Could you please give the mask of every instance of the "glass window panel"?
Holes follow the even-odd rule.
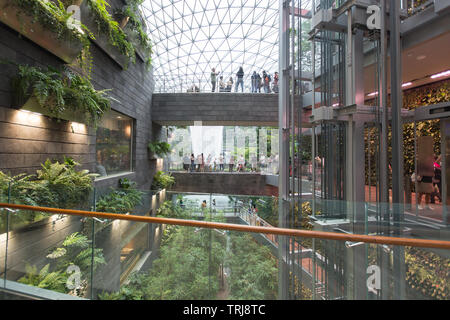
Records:
[[[104,116],[97,129],[96,142],[96,172],[102,177],[125,172],[130,172],[132,169],[132,145],[133,119],[115,111],[112,110]]]

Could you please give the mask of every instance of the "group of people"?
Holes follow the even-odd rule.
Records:
[[[196,156],[193,154],[185,154],[183,158],[183,169],[188,172],[221,172],[225,171],[225,166],[227,166],[229,172],[243,172],[248,170],[252,172],[268,170],[274,165],[278,166],[278,155],[273,155],[270,157],[261,156],[258,162],[256,155],[251,155],[248,161],[247,161],[242,154],[238,157],[233,156],[225,157],[221,155],[218,157],[214,157],[210,154],[205,158],[203,153]]]
[[[255,71],[254,71],[251,77],[251,93],[260,93],[262,87],[264,93],[272,93],[270,92],[278,93],[278,85],[279,77],[278,72],[274,73],[273,77],[268,73],[264,69],[261,75]],[[242,65],[236,74],[236,81],[234,82],[232,75],[226,83],[222,75],[219,77],[218,86],[219,92],[231,92],[234,83],[235,89],[234,92],[238,92],[239,85],[241,88],[241,92],[244,92],[244,71]],[[217,77],[221,72],[216,72],[215,68],[212,68],[211,75],[211,80],[212,92],[216,92]]]

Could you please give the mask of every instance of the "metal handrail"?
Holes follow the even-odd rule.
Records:
[[[250,226],[224,223],[166,218],[118,214],[112,213],[104,213],[80,210],[51,208],[25,205],[4,203],[0,203],[0,208],[5,208],[43,212],[68,215],[82,216],[94,218],[125,220],[139,222],[175,225],[205,228],[258,233],[271,234],[287,236],[312,238],[370,243],[431,248],[450,249],[450,241],[435,240],[427,239],[417,239],[396,237],[376,236],[352,234],[346,234],[331,232],[316,231],[292,229],[273,227]]]

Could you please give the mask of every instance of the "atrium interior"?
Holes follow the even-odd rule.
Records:
[[[450,201],[450,81],[450,0],[67,0],[0,0],[0,299],[53,300],[450,300]]]

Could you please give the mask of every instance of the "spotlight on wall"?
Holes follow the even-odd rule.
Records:
[[[19,110],[17,114],[17,116],[20,121],[21,122],[25,124],[38,124],[42,119],[42,114],[35,112],[34,112],[27,110]]]
[[[446,70],[448,71],[445,71],[435,74],[430,77],[432,79],[443,77],[450,76],[450,70]]]
[[[85,133],[86,131],[86,125],[81,123],[75,122],[71,122],[71,127],[72,133]]]
[[[407,87],[412,85],[412,82],[405,82],[407,83],[403,83],[402,86],[403,87]]]

